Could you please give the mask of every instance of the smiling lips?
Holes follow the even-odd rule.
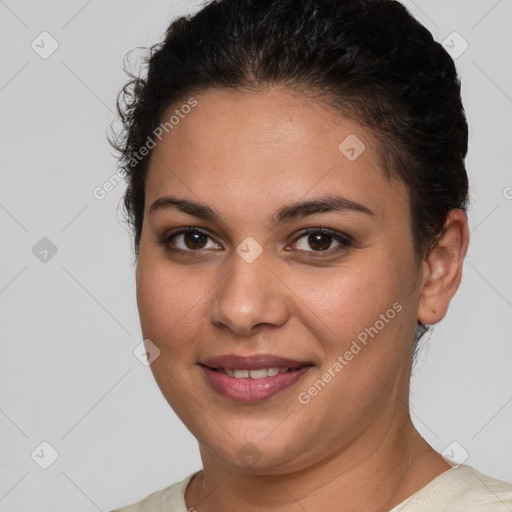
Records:
[[[213,389],[225,397],[232,400],[249,403],[267,399],[296,382],[312,367],[311,363],[301,362],[265,354],[246,357],[230,355],[219,356],[207,359],[200,365]]]

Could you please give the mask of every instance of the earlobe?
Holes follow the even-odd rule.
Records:
[[[461,209],[453,209],[448,213],[442,234],[426,259],[423,263],[423,278],[418,309],[418,320],[427,325],[438,323],[445,316],[452,298],[456,292],[461,282],[463,265],[469,242],[469,233],[466,215]]]

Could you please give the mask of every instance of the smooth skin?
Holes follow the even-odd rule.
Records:
[[[202,512],[279,510],[286,511],[387,511],[451,467],[420,437],[409,416],[408,395],[416,321],[434,325],[443,318],[458,287],[469,239],[467,220],[462,210],[451,210],[442,235],[426,260],[414,253],[408,190],[402,182],[386,180],[371,132],[304,95],[282,87],[271,87],[255,92],[209,90],[195,96],[198,105],[155,146],[149,163],[145,193],[146,203],[137,269],[137,298],[144,338],[150,339],[162,352],[150,367],[165,398],[198,441],[204,469],[186,488],[186,505]],[[248,356],[264,352],[313,364],[299,382],[264,401],[250,404],[231,401],[212,390],[199,363],[210,357],[225,354]],[[299,393],[308,390],[347,351],[360,332],[370,327],[397,302],[403,307],[307,405],[298,400]],[[349,209],[295,213],[276,221],[276,213],[286,206],[338,196],[363,206],[372,213]],[[166,196],[207,206],[216,217],[203,218],[204,209],[183,211],[174,205],[149,210],[154,201]],[[351,133],[364,143],[366,149],[352,162],[337,147]],[[264,251],[249,264],[235,250],[250,235]],[[348,246],[327,234],[304,234],[304,230],[322,228],[350,238]],[[202,233],[174,234],[186,226],[198,228]],[[240,457],[241,449],[252,451],[253,457]]]

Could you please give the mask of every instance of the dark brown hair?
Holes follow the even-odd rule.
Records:
[[[211,88],[257,90],[269,85],[282,85],[308,94],[372,130],[379,145],[384,171],[389,178],[401,180],[408,187],[415,250],[419,258],[425,257],[442,231],[447,214],[453,207],[466,211],[468,199],[468,180],[464,162],[467,149],[468,129],[460,95],[460,86],[453,60],[427,29],[412,17],[404,6],[395,0],[219,0],[210,2],[194,15],[180,17],[171,23],[163,41],[150,48],[143,73],[139,75],[130,74],[130,80],[118,95],[118,110],[123,128],[111,142],[120,153],[119,164],[128,182],[124,202],[127,219],[133,228],[135,253],[137,257],[143,221],[145,173],[150,154],[134,161],[133,156],[147,141],[170,106]]]

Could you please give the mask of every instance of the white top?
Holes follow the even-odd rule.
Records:
[[[435,478],[426,485],[400,504],[388,512],[512,512],[512,484],[501,481],[484,475],[467,465],[459,465],[451,468]],[[140,502],[112,511],[113,512],[188,512],[184,498],[185,490],[188,484],[199,471],[181,481],[150,495]]]

